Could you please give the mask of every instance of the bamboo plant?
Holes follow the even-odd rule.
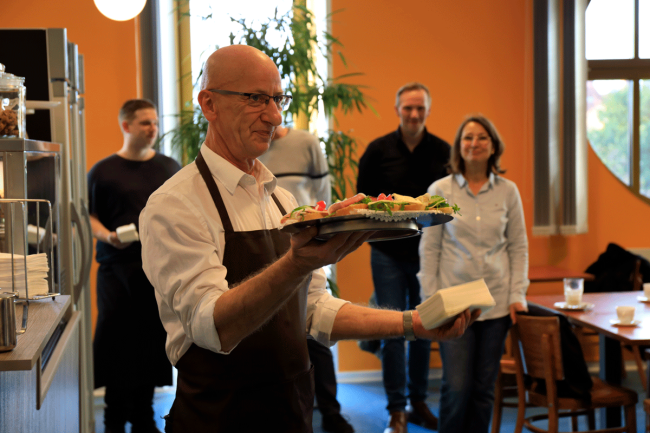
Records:
[[[286,92],[294,97],[285,115],[285,119],[289,124],[300,115],[310,117],[317,112],[321,102],[326,115],[333,119],[336,128],[335,110],[341,110],[342,114],[369,109],[376,113],[368,103],[362,86],[345,82],[360,73],[342,75],[334,78],[324,78],[318,73],[314,48],[318,49],[329,59],[336,54],[346,66],[346,60],[341,50],[342,44],[327,31],[319,35],[312,31],[315,27],[313,14],[303,5],[294,4],[293,10],[283,16],[276,13],[265,22],[256,24],[243,19],[230,18],[240,26],[237,32],[230,34],[230,43],[253,46],[268,55],[277,64]],[[343,200],[350,191],[354,192],[358,163],[356,152],[357,142],[355,138],[341,130],[329,130],[319,137],[324,146],[328,161],[331,179],[333,200]],[[168,138],[173,149],[182,155],[184,165],[194,160],[207,131],[207,123],[197,104],[179,113],[179,126],[162,137]],[[280,33],[282,42],[273,46],[267,39],[269,30]],[[178,0],[179,5],[189,0]],[[211,19],[210,14],[202,19]]]

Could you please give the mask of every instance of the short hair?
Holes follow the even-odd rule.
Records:
[[[126,101],[122,106],[119,111],[118,120],[121,125],[125,120],[128,124],[135,118],[135,114],[137,110],[144,109],[153,109],[157,111],[157,109],[154,103],[147,99],[132,99]]]
[[[464,174],[465,170],[465,164],[460,151],[462,136],[462,132],[465,126],[470,122],[475,122],[481,125],[489,135],[493,145],[494,152],[490,157],[488,161],[487,176],[491,173],[500,174],[507,172],[500,167],[500,159],[505,149],[505,146],[497,130],[491,121],[481,114],[474,114],[469,116],[462,122],[457,131],[451,151],[450,163],[449,164],[451,173],[456,174]]]
[[[407,91],[418,90],[422,90],[426,93],[428,106],[431,107],[431,98],[429,90],[427,86],[421,83],[417,82],[411,82],[402,86],[397,92],[396,97],[396,101],[395,106],[398,107],[400,102],[399,99],[402,93]]]

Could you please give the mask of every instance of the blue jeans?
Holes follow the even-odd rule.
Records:
[[[407,371],[404,338],[382,340],[381,356],[384,387],[388,401],[387,408],[389,412],[398,411],[405,411],[407,400],[405,392],[408,377],[409,399],[413,402],[424,401],[427,396],[430,349],[430,341],[420,339],[408,343],[408,376]],[[376,299],[378,306],[399,310],[414,309],[420,302],[420,287],[416,275],[419,270],[419,262],[399,261],[373,248],[371,254],[371,266]]]
[[[506,336],[511,323],[509,315],[501,318],[475,322],[466,331],[461,338],[440,343],[440,349],[443,367],[439,420],[439,433],[487,433],[494,401],[494,387],[500,364]]]

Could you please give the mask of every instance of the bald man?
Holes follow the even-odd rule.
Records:
[[[328,294],[323,266],[338,262],[368,239],[369,233],[338,234],[325,243],[314,239],[318,229],[312,227],[292,236],[278,230],[281,216],[298,206],[292,195],[276,185],[277,181],[257,158],[267,150],[275,128],[282,122],[281,114],[292,98],[283,94],[279,72],[271,59],[257,49],[239,44],[218,49],[207,60],[198,101],[209,126],[198,157],[162,186],[150,198],[139,219],[143,252],[143,267],[155,290],[160,316],[168,335],[166,348],[169,359],[178,368],[178,383],[175,401],[166,420],[166,432],[210,432],[255,431],[312,432],[313,376],[309,361],[305,332],[326,346],[340,339],[374,339],[411,336],[437,340],[459,337],[474,318],[467,310],[445,327],[427,331],[416,312],[376,310],[347,303]]]

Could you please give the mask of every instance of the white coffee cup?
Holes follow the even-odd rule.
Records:
[[[644,296],[648,299],[650,299],[650,283],[644,283],[643,286]]]
[[[633,322],[635,313],[635,306],[617,306],[616,309],[618,319],[621,324],[630,324]]]
[[[564,278],[564,289],[565,301],[567,305],[574,306],[581,305],[582,301],[582,297],[584,288],[584,279],[580,278]]]

